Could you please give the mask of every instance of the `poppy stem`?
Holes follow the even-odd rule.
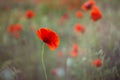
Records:
[[[42,49],[42,63],[43,69],[45,76],[46,80],[47,80],[47,75],[45,66],[44,61],[44,44],[43,42]]]

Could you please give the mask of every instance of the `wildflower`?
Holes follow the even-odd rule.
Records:
[[[58,74],[58,70],[57,69],[53,69],[52,72],[52,74],[56,76]]]
[[[60,17],[59,24],[62,25],[66,23],[69,18],[70,17],[68,13],[66,13]]]
[[[77,11],[76,14],[77,19],[78,18],[82,18],[83,16],[82,12],[81,11]]]
[[[82,5],[82,9],[86,11],[91,10],[94,5],[95,5],[95,1],[91,0],[90,0],[86,2]]]
[[[80,24],[76,24],[74,27],[75,31],[78,32],[84,33],[85,31],[85,27],[84,26]]]
[[[71,55],[73,57],[77,57],[78,56],[79,48],[77,44],[74,44],[73,47]]]
[[[10,25],[7,29],[7,32],[14,35],[15,38],[19,38],[20,33],[22,30],[22,25],[18,24],[12,24],[14,25]]]
[[[96,6],[94,6],[91,12],[91,17],[93,21],[96,21],[102,18],[102,14],[98,7]]]
[[[53,31],[51,29],[45,28],[39,28],[41,29],[37,30],[37,34],[40,39],[45,43],[46,43],[48,47],[52,50],[56,49],[58,46],[60,42],[58,35]]]
[[[59,77],[63,77],[65,74],[65,72],[63,68],[56,68],[52,70],[52,74]]]
[[[102,61],[99,59],[97,59],[92,62],[94,66],[99,67],[103,66],[102,65]]]
[[[66,13],[61,17],[64,19],[69,19],[69,17],[70,17],[68,13]]]
[[[32,10],[28,10],[27,12],[26,10],[26,18],[29,19],[33,18],[35,15],[35,14]]]
[[[22,26],[19,24],[13,24],[15,25],[10,25],[7,29],[8,33],[21,31],[22,30]]]

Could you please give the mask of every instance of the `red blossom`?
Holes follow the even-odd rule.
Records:
[[[66,22],[69,18],[70,17],[68,13],[66,13],[60,17],[59,24],[62,25],[66,23]]]
[[[64,19],[69,19],[69,17],[70,17],[68,13],[66,13],[61,17]]]
[[[52,74],[56,76],[58,74],[58,70],[57,69],[53,69],[52,72]]]
[[[76,24],[74,27],[75,31],[78,32],[84,33],[85,31],[85,27],[84,26],[80,24]]]
[[[97,6],[94,6],[91,12],[91,17],[93,21],[96,21],[102,18],[102,13]]]
[[[82,5],[82,9],[86,11],[91,10],[94,5],[95,5],[95,1],[91,0],[89,0]]]
[[[78,18],[82,18],[83,16],[82,12],[81,11],[77,11],[76,14],[77,19]]]
[[[97,59],[92,62],[94,66],[99,67],[103,66],[102,65],[102,61],[99,59]]]
[[[74,44],[73,47],[71,54],[72,57],[77,57],[78,55],[79,50],[79,46],[76,44]]]
[[[76,9],[75,8],[73,5],[69,5],[67,8],[69,11]]]
[[[26,18],[29,19],[33,18],[35,15],[35,14],[32,10],[28,10],[27,12],[26,10]]]
[[[20,33],[22,30],[22,25],[18,24],[12,24],[14,25],[10,25],[7,29],[7,32],[14,35],[15,38],[19,38]]]
[[[52,50],[56,49],[58,46],[60,42],[58,35],[53,31],[51,29],[45,28],[39,28],[41,29],[37,30],[37,34],[40,39],[45,43],[46,43],[48,47]]]

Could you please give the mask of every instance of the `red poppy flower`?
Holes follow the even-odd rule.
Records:
[[[79,50],[79,46],[76,44],[74,44],[73,47],[71,55],[73,57],[77,57],[78,55]]]
[[[82,9],[86,11],[91,10],[94,5],[95,5],[95,1],[91,0],[90,0],[86,2],[82,5]]]
[[[102,61],[99,59],[97,59],[93,61],[93,65],[97,67],[101,67],[102,65]]]
[[[91,17],[93,21],[96,21],[102,18],[102,14],[98,7],[96,6],[94,6],[91,12]]]
[[[56,76],[58,74],[58,70],[57,69],[53,69],[52,72],[52,74]]]
[[[10,25],[7,29],[8,34],[9,33],[18,32],[22,30],[22,26],[19,24],[12,24],[14,25]]]
[[[29,19],[33,18],[35,15],[35,14],[32,10],[28,10],[27,12],[26,10],[26,18]]]
[[[78,18],[82,18],[83,16],[82,12],[81,11],[77,11],[76,14],[77,19]]]
[[[66,13],[60,17],[59,25],[60,24],[61,25],[65,24],[65,23],[69,18],[70,17],[68,13]]]
[[[78,55],[78,53],[76,52],[72,52],[71,55],[73,57],[77,57]]]
[[[85,27],[84,26],[80,24],[76,24],[75,27],[74,27],[76,32],[79,32],[84,33],[85,31]]]
[[[70,11],[73,10],[76,8],[74,6],[70,5],[66,8]]]
[[[61,17],[64,19],[69,19],[69,17],[70,17],[68,13],[66,13]]]
[[[39,28],[41,29],[37,30],[37,34],[40,39],[47,44],[50,49],[53,50],[58,47],[58,46],[60,42],[58,35],[53,31],[47,28]]]
[[[7,29],[7,32],[14,35],[15,38],[19,38],[20,33],[22,30],[22,25],[18,24],[12,24],[14,25],[10,25]]]

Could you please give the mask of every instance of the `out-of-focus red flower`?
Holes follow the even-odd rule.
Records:
[[[80,24],[76,24],[74,27],[75,31],[78,32],[84,33],[85,31],[85,27],[84,26]]]
[[[46,28],[39,28],[41,29],[37,30],[37,34],[40,39],[45,43],[46,43],[48,47],[52,50],[56,49],[58,46],[60,42],[60,40],[58,36],[55,32],[50,29]]]
[[[70,11],[75,9],[75,7],[71,5],[66,8]]]
[[[22,25],[18,24],[13,24],[15,25],[10,25],[7,29],[8,33],[14,32],[12,33],[16,32],[14,33],[21,31],[22,29]]]
[[[59,77],[63,77],[65,74],[65,72],[63,68],[55,68],[52,70],[52,74]]]
[[[62,18],[65,19],[69,19],[69,17],[70,17],[68,13],[64,13],[66,14],[62,15]]]
[[[65,23],[69,18],[70,17],[68,13],[66,13],[60,17],[59,25],[60,24],[61,25],[65,24]]]
[[[72,52],[71,55],[73,57],[77,57],[78,55],[78,53],[76,52]]]
[[[95,67],[101,67],[102,65],[102,61],[99,59],[97,59],[92,62]]]
[[[82,18],[83,16],[82,12],[81,11],[77,11],[76,14],[77,19],[78,18]]]
[[[91,10],[94,5],[95,5],[95,1],[91,0],[89,0],[82,5],[82,9],[86,11]]]
[[[58,70],[57,69],[53,69],[52,72],[52,74],[56,76],[58,74]]]
[[[7,29],[7,32],[14,35],[15,38],[19,38],[20,33],[22,30],[22,25],[18,24],[12,24],[14,25],[10,25]]]
[[[35,15],[35,13],[31,10],[27,10],[26,13],[26,18],[29,19],[33,18]]]
[[[76,44],[74,44],[72,49],[71,56],[73,57],[77,57],[78,55],[79,50],[79,46]]]
[[[102,13],[97,6],[94,6],[91,12],[91,17],[93,21],[96,21],[102,18]]]

